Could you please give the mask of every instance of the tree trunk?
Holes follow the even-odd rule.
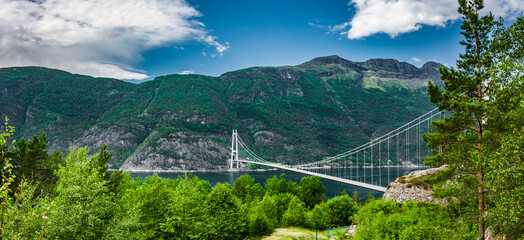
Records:
[[[480,163],[478,175],[479,184],[480,184],[478,188],[479,204],[479,220],[478,224],[479,235],[478,240],[485,240],[485,228],[484,209],[485,205],[484,198],[484,186],[483,188],[484,180],[482,165]]]

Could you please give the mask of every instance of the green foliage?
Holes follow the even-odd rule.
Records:
[[[315,224],[318,229],[324,229],[345,226],[351,225],[353,217],[357,212],[358,208],[355,203],[349,196],[345,195],[346,196],[338,196],[329,200],[326,202],[315,205],[313,209],[308,213],[308,219],[313,219],[314,222],[309,221],[309,228],[315,228]]]
[[[323,185],[320,178],[317,176],[311,176],[307,177],[303,177],[300,182],[299,196],[302,202],[304,202],[306,207],[310,209],[317,204],[321,203],[326,201],[325,191],[326,189]]]
[[[264,190],[263,189],[259,183],[254,184],[254,178],[247,174],[244,174],[236,179],[233,188],[235,191],[237,197],[238,197],[244,201],[246,201],[246,199],[255,199],[262,198],[264,194]]]
[[[250,235],[255,236],[267,235],[273,232],[274,227],[275,227],[271,222],[270,218],[266,215],[265,211],[262,206],[256,206],[250,211],[249,218],[249,231]]]
[[[346,195],[347,196],[338,196],[327,201],[326,206],[327,213],[330,217],[330,221],[329,223],[330,227],[337,227],[351,225],[352,221],[352,216],[358,212],[358,208],[354,201],[350,197]]]
[[[439,149],[438,153],[434,152],[433,156],[427,157],[426,164],[433,166],[437,166],[448,163],[457,175],[476,175],[477,179],[461,186],[471,189],[461,192],[478,198],[478,211],[472,212],[478,215],[479,239],[484,240],[485,236],[485,191],[486,149],[489,148],[490,136],[489,131],[491,126],[486,120],[492,117],[490,113],[492,107],[490,103],[497,100],[489,97],[490,91],[495,82],[490,76],[494,61],[492,48],[493,36],[496,26],[500,24],[495,21],[492,14],[480,16],[478,11],[484,7],[482,0],[471,1],[459,0],[459,12],[464,17],[461,27],[464,40],[460,42],[465,48],[465,52],[460,55],[461,60],[457,61],[458,69],[440,68],[441,78],[445,84],[444,91],[430,82],[428,86],[428,92],[430,96],[430,101],[436,104],[440,110],[452,111],[452,115],[442,120],[432,122],[435,131],[423,137],[433,149]],[[472,180],[469,178],[457,178],[457,181],[466,180]]]
[[[486,164],[486,188],[488,192],[488,198],[491,202],[489,210],[488,222],[496,233],[501,232],[512,238],[517,239],[524,237],[524,215],[523,202],[524,190],[523,151],[524,107],[524,32],[524,17],[520,16],[511,26],[498,28],[494,38],[493,51],[495,55],[495,63],[491,73],[495,83],[489,96],[497,100],[493,102],[492,117],[488,121],[492,127],[491,132],[492,143],[485,152],[488,160]]]
[[[13,127],[8,126],[8,120],[6,117],[5,122],[5,128],[0,134],[0,161],[2,161],[0,171],[2,179],[0,189],[0,199],[2,206],[0,218],[0,234],[4,236],[4,228],[6,224],[6,219],[8,218],[10,206],[8,205],[11,201],[11,197],[10,194],[12,191],[10,187],[15,180],[16,176],[12,172],[13,165],[10,163],[11,159],[8,154],[10,145],[7,140],[13,135],[14,129]]]
[[[295,197],[291,198],[287,209],[284,213],[282,217],[282,225],[285,226],[291,226],[302,227],[306,225],[306,209],[305,205],[299,198],[295,196]]]
[[[37,188],[34,193],[41,194],[50,194],[53,190],[54,183],[59,179],[54,174],[62,160],[62,156],[58,151],[48,154],[48,141],[46,133],[42,133],[38,136],[34,135],[31,141],[27,141],[23,138],[16,143],[17,148],[12,149],[9,154],[13,158],[14,172],[18,177],[12,186],[12,190],[19,186],[21,181],[26,180],[37,184]]]
[[[519,188],[523,183],[518,176],[522,175],[519,142],[522,126],[523,76],[523,37],[524,21],[521,16],[510,26],[505,26],[495,20],[491,14],[480,17],[478,10],[483,8],[483,1],[461,1],[459,11],[463,16],[462,33],[465,38],[461,43],[465,48],[465,52],[458,63],[458,69],[441,69],[441,77],[445,83],[445,90],[440,89],[430,83],[428,89],[430,100],[438,105],[440,110],[452,111],[451,117],[431,123],[436,131],[424,137],[430,147],[437,149],[431,157],[427,157],[426,163],[432,166],[448,164],[452,167],[448,176],[435,181],[434,188],[436,197],[445,197],[456,205],[460,214],[472,214],[478,215],[479,239],[485,239],[485,219],[495,232],[502,232],[514,237],[524,236],[522,225],[524,216],[520,207],[524,193],[523,189]]]
[[[107,234],[114,205],[111,201],[110,197],[107,193],[107,188],[105,180],[99,175],[98,168],[91,168],[94,158],[88,158],[87,152],[86,148],[71,148],[69,154],[66,158],[64,164],[60,166],[56,173],[59,179],[56,185],[56,198],[46,200],[43,207],[47,213],[48,211],[47,231],[46,235],[50,238],[57,239],[102,239]]]
[[[273,195],[272,197],[275,201],[277,208],[277,217],[279,224],[282,220],[282,218],[284,214],[288,208],[291,199],[295,197],[293,194],[287,193],[283,193],[285,194],[281,194]],[[267,195],[270,193],[266,192],[266,196]]]
[[[515,129],[502,138],[501,148],[491,154],[488,162],[489,170],[486,175],[487,187],[490,191],[491,199],[495,204],[490,209],[490,225],[494,226],[495,232],[503,232],[516,239],[524,235],[524,204],[524,128]],[[524,108],[524,104],[520,110],[521,114]]]
[[[358,225],[354,239],[472,239],[478,233],[468,225],[460,224],[460,218],[452,213],[444,206],[437,204],[419,203],[409,202],[404,204],[394,203],[390,201],[377,200],[363,206],[359,211],[355,218]]]
[[[210,192],[210,187],[208,181],[203,181],[194,176],[186,175],[183,180],[181,178],[174,191],[172,202],[164,209],[168,212],[166,222],[162,226],[162,230],[171,234],[168,238],[183,239],[196,239],[203,238],[203,233],[202,229],[206,227],[207,218],[206,220],[205,203],[207,194]]]
[[[359,196],[359,194],[357,190],[356,189],[353,193],[353,199],[355,203],[357,206],[360,205],[361,200]]]
[[[240,200],[233,195],[233,191],[231,187],[228,183],[220,184],[219,182],[212,190],[209,194],[205,203],[206,207],[207,223],[206,225],[204,238],[209,239],[241,239],[243,235],[247,232],[247,222],[246,215],[247,209],[241,205]]]
[[[291,181],[289,182],[286,181],[284,172],[282,173],[278,179],[276,175],[275,175],[271,178],[266,179],[266,182],[264,186],[266,188],[266,192],[267,192],[271,195],[281,194],[290,192],[289,191],[289,186],[291,183]]]
[[[42,202],[42,198],[32,199],[36,194],[36,186],[30,184],[26,181],[21,181],[18,186],[6,212],[8,213],[3,230],[0,236],[4,239],[42,239],[46,232],[46,228],[47,216],[45,215],[44,208],[41,207]]]

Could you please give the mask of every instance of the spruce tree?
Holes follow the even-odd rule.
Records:
[[[480,17],[479,12],[483,7],[483,0],[459,0],[459,12],[462,16],[462,33],[464,40],[460,42],[465,48],[465,52],[460,55],[461,60],[457,61],[457,69],[440,67],[441,78],[445,85],[443,90],[429,82],[428,87],[431,102],[436,104],[440,110],[450,112],[451,116],[433,122],[434,132],[424,136],[424,140],[428,142],[428,146],[436,150],[434,154],[426,159],[426,164],[433,166],[448,164],[455,171],[458,181],[462,181],[465,187],[473,197],[478,199],[478,223],[479,239],[484,240],[485,224],[485,178],[484,173],[486,158],[483,153],[488,141],[485,136],[485,131],[489,128],[488,123],[490,102],[489,94],[492,83],[489,71],[493,63],[492,55],[490,50],[492,41],[492,34],[498,24],[491,13]]]

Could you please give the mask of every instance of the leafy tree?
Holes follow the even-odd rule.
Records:
[[[487,119],[491,126],[490,139],[490,144],[486,150],[487,159],[485,180],[488,198],[492,202],[488,205],[490,213],[487,217],[495,232],[501,232],[516,239],[524,237],[524,210],[523,206],[524,198],[524,162],[523,153],[524,107],[524,17],[519,17],[511,26],[498,28],[494,37],[493,49],[494,55],[494,65],[491,71],[491,76],[494,82],[494,86],[490,92],[490,98],[494,99],[491,111],[492,118]]]
[[[138,219],[139,224],[137,229],[133,233],[134,238],[145,239],[149,239],[170,237],[170,233],[163,231],[162,226],[164,226],[169,214],[167,210],[170,205],[174,204],[173,199],[173,188],[170,186],[173,184],[173,180],[160,178],[156,173],[153,176],[147,177],[142,185],[138,187],[133,191],[128,192],[126,197],[124,197],[127,202],[126,205],[130,206],[129,211],[135,215]]]
[[[270,234],[273,230],[274,227],[273,227],[262,206],[258,205],[255,205],[249,214],[249,229],[250,235],[255,236],[261,236]]]
[[[87,152],[86,148],[71,148],[69,154],[65,160],[65,164],[61,165],[56,173],[59,178],[56,188],[56,197],[47,201],[44,207],[49,213],[47,225],[48,230],[47,234],[49,238],[56,239],[103,239],[111,222],[114,204],[111,202],[110,197],[107,193],[107,188],[105,180],[98,173],[99,169],[92,167],[93,158],[88,158]]]
[[[218,183],[212,190],[207,197],[206,204],[207,208],[206,211],[207,221],[206,228],[202,229],[205,233],[204,239],[242,239],[245,235],[247,231],[247,218],[246,220],[247,210],[241,204],[239,199],[234,195],[231,186],[227,183],[222,184]]]
[[[295,196],[290,201],[287,209],[283,215],[282,220],[282,224],[285,226],[296,226],[298,227],[305,226],[306,222],[306,210],[305,205],[299,198]]]
[[[354,239],[447,239],[473,239],[476,233],[474,229],[470,229],[468,225],[460,224],[461,220],[444,206],[436,204],[409,202],[403,204],[395,203],[391,201],[377,200],[363,206],[358,212],[355,219],[358,225]]]
[[[290,202],[292,198],[296,197],[295,196],[289,193],[284,193],[286,194],[278,194],[271,197],[275,200],[275,201],[277,209],[277,216],[278,222],[281,222],[282,221],[282,217],[288,208]],[[265,195],[269,195],[268,191]]]
[[[271,228],[271,229],[276,228],[279,222],[278,209],[277,203],[271,195],[266,194],[262,200],[258,204],[262,209],[265,215],[266,215]]]
[[[0,188],[0,199],[2,206],[0,218],[0,235],[4,235],[4,228],[6,224],[6,219],[9,215],[10,208],[9,204],[11,200],[10,192],[12,191],[10,187],[15,180],[16,176],[13,174],[12,170],[13,166],[11,162],[11,158],[9,156],[9,144],[7,140],[13,135],[14,129],[13,127],[8,126],[8,120],[6,117],[5,128],[4,132],[0,133],[0,158],[2,168],[0,169],[1,173],[2,180]]]
[[[33,198],[37,189],[35,185],[31,185],[26,181],[22,181],[18,186],[13,198],[11,200],[9,209],[8,209],[3,230],[0,235],[4,239],[43,239],[46,229],[46,216],[44,210],[41,205],[43,199],[41,197]]]
[[[170,238],[183,239],[203,239],[203,234],[202,230],[206,227],[207,220],[205,210],[205,201],[210,187],[208,182],[201,180],[197,177],[188,175],[185,175],[184,179],[179,183],[174,191],[172,204],[168,205],[165,210],[168,212],[167,218],[165,222],[162,226],[163,231],[171,233]]]
[[[352,222],[351,217],[358,212],[358,208],[354,201],[350,197],[346,195],[347,196],[338,196],[327,201],[326,206],[327,212],[330,217],[329,226],[332,227],[343,226],[350,225]]]
[[[288,183],[285,178],[285,174],[283,172],[278,179],[276,175],[275,175],[271,178],[267,179],[265,184],[266,192],[267,192],[271,195],[273,195],[283,193],[287,193],[288,191]]]
[[[327,206],[325,202],[322,202],[322,203],[315,205],[313,209],[307,213],[307,218],[315,221],[307,221],[308,227],[308,228],[313,229],[317,228],[318,229],[326,229],[330,227],[330,221],[331,217],[328,212]]]
[[[254,178],[247,174],[244,174],[236,179],[236,180],[233,187],[235,191],[237,197],[238,197],[244,201],[250,196],[250,199],[263,197],[264,193],[264,191],[262,187],[261,187],[259,183],[254,184]]]
[[[434,132],[424,136],[430,148],[439,149],[439,152],[427,158],[426,164],[433,166],[448,164],[460,175],[459,181],[474,183],[470,186],[462,185],[466,187],[471,187],[468,194],[478,198],[478,221],[479,239],[484,240],[485,224],[485,173],[486,157],[484,153],[488,140],[486,134],[489,128],[487,121],[489,114],[489,92],[492,87],[492,80],[489,75],[493,62],[492,52],[490,51],[493,32],[498,23],[494,19],[493,15],[480,16],[478,12],[484,7],[482,0],[459,0],[459,13],[463,15],[462,32],[464,39],[461,43],[465,48],[465,53],[460,55],[461,60],[457,61],[457,69],[440,67],[441,78],[444,82],[445,86],[443,90],[429,82],[428,89],[430,100],[438,106],[440,111],[451,111],[452,115],[442,120],[433,122]]]
[[[326,189],[324,185],[322,184],[321,179],[317,176],[311,176],[307,177],[302,177],[300,184],[299,196],[302,202],[304,202],[306,207],[310,210],[316,204],[326,201],[325,191]]]

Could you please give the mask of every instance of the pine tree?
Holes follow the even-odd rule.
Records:
[[[440,68],[441,78],[445,83],[444,91],[429,81],[428,90],[431,102],[435,103],[441,111],[448,111],[453,114],[446,118],[432,122],[435,132],[424,136],[430,148],[439,149],[433,156],[427,157],[426,164],[433,166],[448,164],[455,170],[459,181],[467,182],[464,186],[472,185],[471,194],[478,199],[478,221],[479,239],[484,240],[485,224],[485,204],[484,173],[486,158],[483,154],[487,141],[485,131],[489,128],[488,123],[490,103],[489,94],[492,83],[489,71],[493,63],[491,51],[492,35],[498,23],[494,19],[493,15],[489,14],[484,16],[479,16],[479,10],[483,8],[483,0],[459,0],[459,12],[462,16],[463,23],[461,27],[464,40],[460,42],[465,48],[465,52],[460,55],[461,60],[457,61],[457,69]]]

